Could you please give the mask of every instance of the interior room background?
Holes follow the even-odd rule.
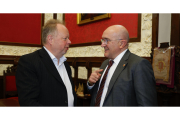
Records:
[[[140,42],[135,42],[129,43],[129,50],[133,53],[139,56],[144,57],[150,57],[150,55],[152,47],[152,18],[153,14],[149,13],[142,13],[141,16],[141,33]],[[70,47],[68,51],[65,55],[67,57],[104,57],[104,49],[99,45],[93,45],[91,46],[87,45],[89,46],[75,47]],[[159,25],[158,46],[159,46],[161,42],[170,42],[170,40],[171,14],[159,14]],[[0,55],[10,55],[19,56],[33,52],[41,48],[41,47],[18,46],[10,45],[3,45],[1,42],[0,45]],[[85,67],[79,67],[78,70],[80,74],[79,73],[78,78],[87,79],[87,72]],[[54,13],[45,13],[44,16],[44,24],[50,19],[54,18]],[[0,64],[0,76],[4,75],[3,74],[3,70],[4,70],[9,66],[13,66],[10,64]],[[56,13],[56,19],[58,19],[62,21],[65,20],[65,22],[67,22],[65,18],[66,14],[65,15],[62,13]],[[80,36],[81,36],[81,34],[77,34],[78,32],[76,33],[72,33]],[[93,71],[97,69],[99,68],[93,68]],[[11,34],[12,33],[7,33],[7,36]],[[98,35],[101,37],[102,35],[102,33]],[[73,72],[74,72],[72,67],[71,67]],[[85,34],[89,34],[87,33],[82,33]],[[118,18],[116,19],[120,19],[122,18]],[[0,41],[4,41],[2,40],[0,40]],[[0,15],[1,17],[1,13]]]

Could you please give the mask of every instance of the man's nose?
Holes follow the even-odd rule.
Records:
[[[71,44],[71,40],[69,38],[68,40],[68,44]]]
[[[105,42],[101,43],[101,47],[105,47],[107,45],[104,43]]]

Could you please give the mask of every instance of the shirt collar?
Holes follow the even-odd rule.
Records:
[[[125,50],[121,53],[113,60],[114,62],[114,63],[118,64],[124,55],[127,50],[128,49]],[[110,60],[111,60],[111,59],[110,58]]]
[[[45,46],[43,46],[44,48],[47,52],[52,60],[57,59]],[[62,63],[68,59],[64,56],[63,55],[60,59],[60,63]]]

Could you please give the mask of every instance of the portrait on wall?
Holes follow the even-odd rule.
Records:
[[[92,22],[104,19],[107,19],[111,17],[110,13],[77,13],[77,24],[80,25]]]

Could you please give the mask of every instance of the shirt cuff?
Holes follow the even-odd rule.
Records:
[[[95,85],[94,83],[91,87],[88,83],[87,81],[87,87],[90,91],[94,86]]]

